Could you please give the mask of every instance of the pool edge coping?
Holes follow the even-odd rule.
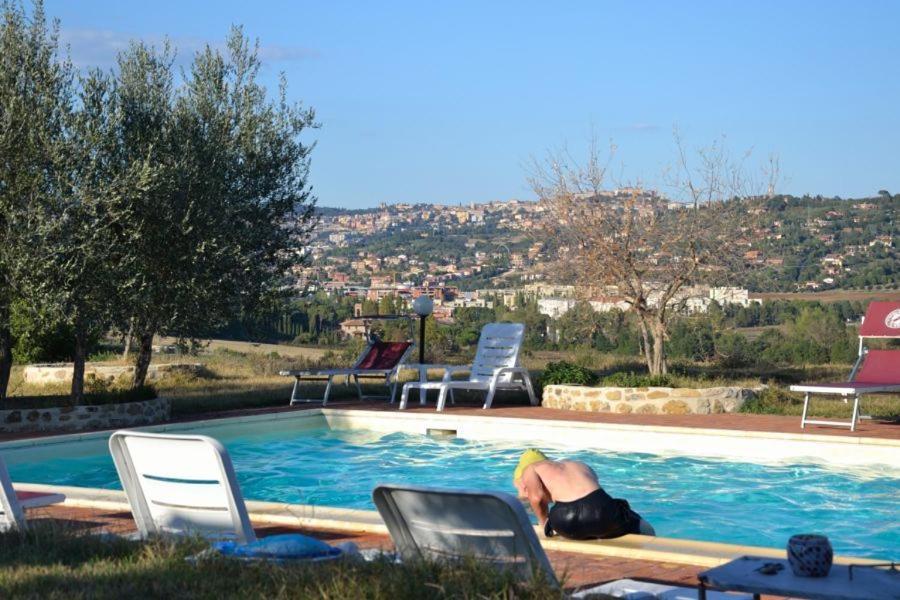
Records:
[[[361,416],[387,418],[386,415],[412,420],[433,419],[443,420],[498,421],[521,425],[539,423],[561,424],[580,429],[611,430],[688,435],[701,437],[774,439],[812,444],[816,443],[857,446],[884,446],[900,448],[900,440],[859,436],[847,436],[714,428],[598,422],[561,419],[539,419],[533,418],[463,414],[440,412],[387,412],[380,410],[321,406],[291,411],[277,411],[246,415],[228,416],[169,422],[128,428],[149,431],[188,430],[202,427],[263,421],[336,416]],[[32,446],[40,444],[72,442],[102,437],[122,427],[91,431],[51,434],[44,436],[36,436],[0,442],[0,450]]]
[[[584,421],[563,419],[539,419],[533,418],[463,414],[440,412],[425,413],[417,412],[401,413],[397,412],[395,416],[446,419],[501,420],[518,424],[543,423],[555,423],[564,424],[582,429],[596,429],[638,431],[657,433],[670,433],[714,437],[728,437],[778,439],[811,443],[833,443],[855,445],[894,446],[900,449],[900,439],[876,438],[860,436],[845,436],[804,433],[773,432],[767,431],[693,427],[662,425],[648,425]],[[385,415],[385,411],[350,408],[332,408],[326,406],[315,410],[320,411],[326,417],[329,413],[379,415]]]

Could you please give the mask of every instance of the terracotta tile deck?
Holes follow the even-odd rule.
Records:
[[[810,425],[801,430],[799,416],[762,415],[737,413],[702,415],[647,415],[582,412],[531,406],[523,403],[517,398],[505,398],[501,397],[490,410],[481,410],[481,402],[473,399],[461,400],[455,405],[448,406],[445,412],[449,414],[553,420],[667,427],[678,427],[799,434],[863,437],[900,440],[900,422],[865,419],[858,425],[854,433],[847,428]],[[305,405],[245,409],[193,415],[171,421],[178,422],[297,411],[319,408],[319,403]],[[328,408],[386,411],[398,411],[397,404],[392,405],[385,402],[361,402],[353,400],[330,401]],[[49,435],[43,432],[20,434],[10,434],[0,433],[0,442]],[[407,412],[434,412],[434,402],[431,397],[426,407],[420,407],[417,401],[411,402]]]

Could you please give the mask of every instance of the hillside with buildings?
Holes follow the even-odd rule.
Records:
[[[555,318],[570,309],[578,299],[587,299],[597,312],[625,307],[614,287],[585,292],[552,276],[559,249],[547,233],[545,207],[537,202],[510,200],[468,205],[388,204],[365,210],[320,209],[320,224],[306,249],[307,261],[294,269],[296,290],[304,294],[320,292],[378,302],[387,296],[407,301],[424,293],[436,299],[436,316],[450,319],[454,308],[488,306],[497,301],[510,305],[521,297],[538,300],[542,312]],[[900,196],[883,195],[853,201],[836,198],[782,196],[750,201],[746,213],[734,226],[734,241],[742,260],[724,279],[684,289],[678,300],[688,312],[704,312],[711,302],[746,305],[755,293],[847,289],[894,288],[900,284],[895,218]],[[624,189],[611,192],[602,199],[611,203],[635,195],[648,206],[665,206],[674,211],[682,207],[655,192]]]

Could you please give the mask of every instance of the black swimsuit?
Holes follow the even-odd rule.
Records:
[[[573,539],[604,539],[617,537],[628,534],[639,533],[641,517],[631,509],[627,501],[622,499],[613,499],[601,488],[577,500],[566,502],[556,502],[549,511],[548,528],[565,537]]]

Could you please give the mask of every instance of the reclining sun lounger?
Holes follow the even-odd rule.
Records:
[[[486,395],[483,408],[487,409],[491,407],[495,392],[499,389],[517,389],[527,391],[532,405],[540,404],[533,389],[528,370],[518,365],[518,357],[524,337],[524,325],[519,323],[490,323],[483,328],[479,340],[475,358],[471,366],[441,366],[446,370],[442,382],[413,382],[404,384],[401,396],[400,410],[406,408],[410,391],[414,389],[425,390],[438,390],[437,411],[443,411],[448,393],[453,401],[453,389],[467,389],[484,391]],[[467,371],[471,374],[467,380],[451,380],[454,372]],[[420,395],[423,404],[424,396]]]
[[[185,535],[197,534],[216,539],[229,539],[245,545],[256,540],[228,453],[219,442],[207,436],[158,434],[124,430],[115,432],[109,439],[109,447],[141,537],[164,534]]]
[[[373,492],[373,500],[403,561],[434,559],[454,560],[469,557],[492,564],[500,568],[512,570],[525,580],[539,574],[555,585],[559,585],[548,559],[520,502],[508,494],[501,493],[380,485]]]
[[[12,528],[24,530],[27,526],[23,508],[38,508],[63,502],[66,498],[63,494],[32,492],[20,490],[15,490],[11,481],[4,461],[0,457],[0,531],[4,531]]]
[[[792,385],[790,390],[805,393],[803,411],[801,419],[801,428],[808,424],[839,426],[848,427],[853,432],[860,418],[859,407],[861,396],[865,394],[882,393],[900,393],[900,350],[888,350],[868,349],[863,345],[866,338],[883,339],[900,339],[900,302],[871,302],[859,330],[859,357],[846,382]],[[851,395],[854,400],[852,415],[850,422],[807,419],[810,394],[840,395],[845,403]]]
[[[281,371],[279,375],[295,377],[295,381],[292,391],[290,405],[321,401],[323,406],[327,404],[335,377],[346,377],[347,383],[353,378],[359,399],[376,398],[371,396],[364,397],[359,381],[359,377],[375,377],[384,378],[384,385],[388,387],[389,395],[380,398],[389,398],[393,404],[395,398],[398,377],[400,369],[409,356],[412,346],[412,342],[385,342],[373,339],[359,356],[352,367],[346,368],[311,370],[291,370]],[[299,398],[298,394],[302,380],[317,380],[327,378],[326,388],[323,398]]]

